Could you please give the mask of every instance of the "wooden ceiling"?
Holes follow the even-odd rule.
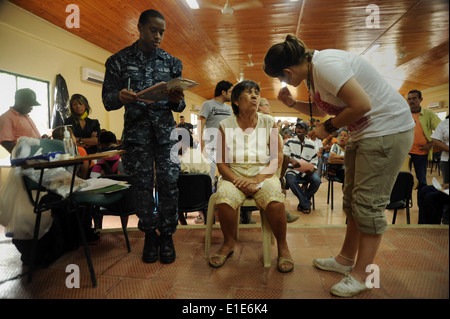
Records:
[[[330,48],[340,49],[362,55],[375,44],[382,44],[379,48],[366,56],[382,74],[403,96],[411,89],[424,89],[449,83],[449,0],[311,0],[296,1],[282,0],[259,0],[262,5],[235,11],[232,15],[226,16],[212,6],[224,7],[225,0],[198,0],[201,9],[191,10],[184,0],[77,0],[9,0],[14,4],[88,41],[113,53],[133,43],[138,38],[137,23],[141,11],[152,8],[161,12],[166,18],[166,31],[161,47],[184,62],[183,77],[197,81],[200,85],[194,88],[193,92],[207,99],[212,99],[216,83],[223,79],[236,83],[241,76],[260,82],[262,96],[275,101],[280,85],[279,81],[266,76],[261,67],[264,56],[270,45],[283,41],[287,33],[295,34],[303,40],[309,48],[320,50]],[[65,20],[70,13],[65,11],[68,4],[77,4],[80,10],[80,28],[67,29]],[[371,25],[377,21],[371,18],[377,12],[368,10],[368,6],[375,4],[379,10],[379,27],[369,28],[366,21]],[[302,85],[297,90],[291,89],[300,99],[307,99],[306,88]],[[230,6],[238,6],[256,1],[230,0]],[[249,54],[254,65],[248,66]]]

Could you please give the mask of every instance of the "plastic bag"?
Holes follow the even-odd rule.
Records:
[[[23,184],[23,180],[20,172],[20,168],[15,168],[10,170],[10,172],[5,182],[0,188],[0,222],[5,228],[6,237],[12,237],[15,239],[31,239],[33,238],[36,216],[34,212],[34,208],[30,200]],[[52,224],[51,211],[44,211],[42,215],[39,234],[38,237],[39,239],[48,232]],[[42,197],[46,193],[41,193]]]

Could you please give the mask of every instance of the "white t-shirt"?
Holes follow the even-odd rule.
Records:
[[[449,119],[447,118],[439,123],[435,130],[431,136],[431,138],[437,139],[438,140],[442,142],[448,146],[449,144]],[[449,152],[442,151],[441,157],[441,161],[448,161],[449,159]]]
[[[363,118],[347,126],[352,140],[357,140],[364,138],[383,136],[407,131],[415,126],[410,109],[405,99],[386,82],[372,65],[360,56],[340,50],[329,49],[315,52],[312,61],[314,66],[313,75],[314,86],[313,99],[318,108],[332,115],[337,115],[346,107],[345,103],[337,97],[338,92],[347,81],[354,77],[369,96],[372,108]]]
[[[204,133],[205,145],[209,144],[213,140],[212,136],[217,136],[219,125],[221,121],[233,115],[232,107],[224,103],[221,103],[213,99],[204,102],[198,115],[202,116],[206,119],[205,123],[205,127],[202,129],[207,129],[208,131]]]

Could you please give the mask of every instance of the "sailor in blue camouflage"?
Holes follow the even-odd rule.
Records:
[[[102,93],[104,107],[109,111],[120,109],[125,105],[124,124],[122,139],[126,152],[123,156],[124,171],[133,177],[132,188],[136,197],[137,213],[139,220],[139,229],[145,232],[151,232],[158,229],[161,234],[172,235],[176,230],[178,222],[178,195],[177,182],[180,164],[170,160],[170,152],[177,140],[170,139],[171,133],[176,124],[171,111],[182,112],[185,106],[183,91],[170,92],[166,100],[150,103],[138,101],[134,92],[138,92],[162,81],[166,81],[182,76],[182,62],[158,47],[161,41],[165,28],[165,21],[157,18],[157,22],[164,22],[161,26],[146,22],[138,25],[140,36],[139,40],[110,57],[106,62],[106,70]],[[154,191],[154,180],[156,185],[159,206],[155,208]],[[156,172],[156,182],[153,176]],[[156,21],[149,18],[148,21]]]

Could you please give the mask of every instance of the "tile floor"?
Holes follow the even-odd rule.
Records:
[[[327,257],[338,253],[345,234],[345,217],[341,208],[341,185],[335,185],[334,211],[326,204],[327,182],[325,180],[316,196],[316,208],[309,216],[296,211],[296,199],[289,190],[286,203],[289,210],[301,218],[288,225],[287,239],[296,268],[292,273],[282,274],[276,270],[276,246],[272,245],[272,265],[269,269],[262,266],[261,232],[258,225],[242,225],[239,241],[234,254],[221,269],[214,269],[209,266],[204,256],[204,226],[194,224],[195,213],[189,214],[188,226],[180,226],[174,237],[177,254],[176,262],[167,266],[160,263],[144,264],[141,260],[144,237],[136,228],[137,218],[129,218],[129,233],[132,252],[127,253],[122,232],[116,229],[120,220],[116,217],[105,218],[100,240],[90,246],[98,287],[92,288],[86,261],[82,247],[61,257],[48,268],[36,271],[30,284],[26,284],[26,277],[20,277],[27,269],[22,266],[19,254],[9,238],[0,237],[0,299],[176,299],[185,303],[192,299],[339,299],[330,295],[329,288],[341,280],[342,275],[318,270],[312,264],[312,258]],[[396,225],[392,225],[384,235],[375,262],[380,268],[380,288],[375,288],[358,296],[353,299],[449,299],[449,226],[427,226],[417,225],[417,210],[414,191],[414,206],[411,212],[411,225],[407,225],[404,212],[398,213]],[[69,273],[65,271],[68,264],[76,264],[80,270],[80,288],[67,288],[66,283]],[[211,251],[215,252],[220,246],[223,236],[217,224],[213,230]],[[387,220],[391,222],[392,212],[386,210]],[[255,211],[253,218],[258,224],[260,215]]]

